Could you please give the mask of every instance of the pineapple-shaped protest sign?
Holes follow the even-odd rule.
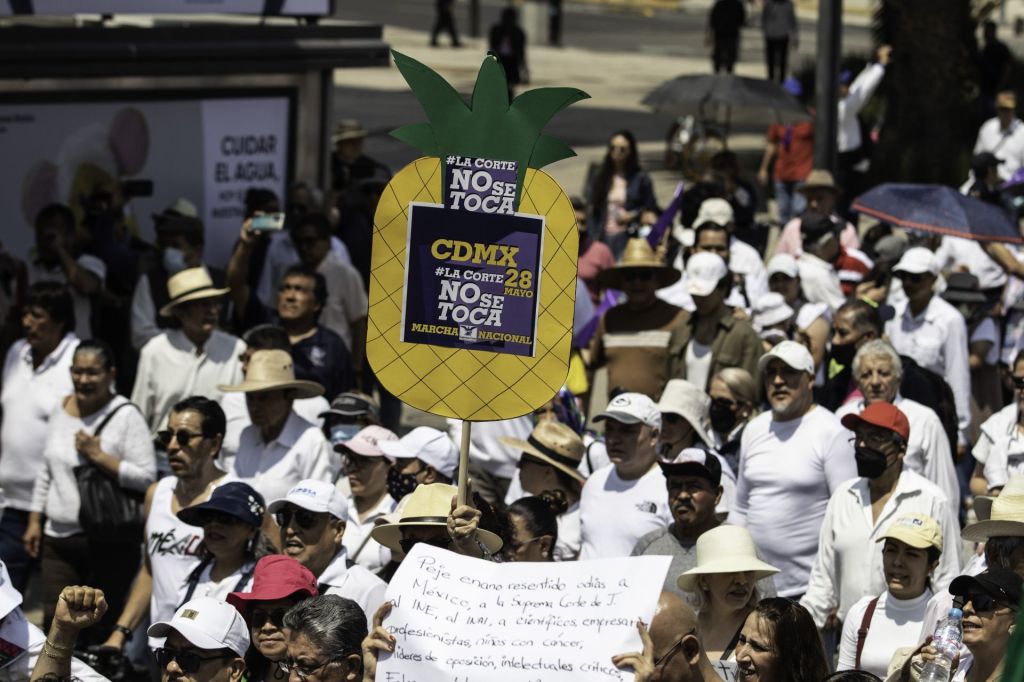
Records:
[[[367,357],[382,385],[404,402],[430,413],[473,421],[504,419],[529,413],[549,400],[562,387],[568,368],[576,285],[578,238],[573,207],[561,187],[539,168],[575,154],[566,144],[540,132],[558,111],[589,95],[572,88],[542,88],[524,92],[509,103],[505,74],[496,57],[488,55],[482,64],[469,105],[440,75],[413,59],[393,51],[394,60],[431,122],[408,125],[391,133],[428,155],[404,167],[386,187],[376,211],[372,252]]]

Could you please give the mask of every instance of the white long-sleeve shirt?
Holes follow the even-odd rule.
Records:
[[[1014,118],[1008,128],[1003,129],[998,117],[993,117],[984,122],[979,129],[973,153],[976,155],[985,152],[990,152],[1002,161],[998,167],[998,174],[1002,180],[1008,180],[1016,170],[1024,165],[1024,123],[1020,119]]]
[[[43,453],[44,463],[33,488],[32,511],[44,513],[46,517],[45,534],[52,537],[66,537],[82,531],[78,520],[81,503],[78,483],[73,469],[87,462],[75,449],[75,436],[80,429],[93,436],[100,423],[116,410],[100,434],[100,447],[103,452],[120,460],[118,471],[118,483],[122,488],[144,493],[151,483],[156,480],[156,462],[152,437],[141,413],[122,396],[115,396],[105,407],[83,419],[71,416],[61,404],[50,418]]]
[[[981,424],[978,438],[972,449],[972,454],[978,462],[985,464],[989,454],[995,443],[1001,438],[1011,436],[1016,430],[1018,415],[1018,408],[1015,400],[991,416]]]
[[[3,418],[0,430],[0,481],[7,506],[24,511],[31,510],[33,487],[43,463],[43,450],[51,417],[63,398],[72,391],[70,369],[74,352],[79,340],[74,333],[67,333],[57,346],[37,367],[33,367],[31,349],[24,339],[14,342],[6,356],[3,371],[3,384],[0,396]]]
[[[736,495],[728,522],[748,528],[764,560],[781,570],[774,578],[779,596],[795,596],[806,592],[811,568],[818,549],[819,534],[831,494],[844,482],[856,476],[856,467],[849,432],[830,411],[814,405],[809,412],[800,418],[783,422],[775,421],[770,411],[753,419],[744,430],[741,440]]]
[[[971,417],[970,405],[971,391],[969,363],[968,337],[965,319],[957,309],[937,295],[933,295],[926,307],[918,316],[912,316],[908,301],[897,307],[895,317],[886,323],[885,331],[898,354],[910,356],[917,364],[942,376],[951,388],[954,398],[958,420],[959,440],[962,445],[968,443]]]
[[[885,504],[877,519],[872,521],[871,499],[867,479],[860,477],[848,481],[836,491],[830,500],[821,529],[818,552],[811,573],[807,591],[800,602],[810,613],[819,627],[823,626],[832,609],[838,608],[838,617],[843,621],[851,606],[864,596],[880,594],[885,587],[882,559],[882,546],[877,542],[896,518],[909,513],[923,513],[936,520],[942,530],[944,550],[933,575],[933,586],[942,592],[959,573],[959,525],[955,508],[937,486],[912,471],[904,470],[900,475],[896,488]]]
[[[858,114],[871,98],[884,76],[886,68],[883,64],[873,63],[865,67],[851,84],[847,96],[838,102],[837,145],[840,153],[856,150],[862,145],[862,139]]]
[[[899,647],[918,646],[918,636],[928,602],[933,594],[927,589],[915,599],[899,600],[887,591],[878,597],[878,603],[869,624],[862,651],[859,669],[873,674],[884,680],[887,676],[888,667],[894,651]],[[859,630],[869,603],[876,597],[866,596],[851,607],[843,625],[837,670],[856,670],[856,654]]]
[[[145,417],[152,434],[165,427],[167,419],[174,404],[191,395],[201,395],[213,400],[219,400],[223,394],[216,386],[238,384],[243,378],[239,356],[245,349],[245,343],[237,337],[215,330],[200,353],[196,353],[196,347],[181,330],[167,330],[145,344],[140,354],[136,379],[131,399],[140,409]]]
[[[954,504],[958,504],[960,497],[960,488],[951,453],[949,440],[939,419],[933,410],[922,404],[904,397],[897,392],[893,404],[905,414],[911,426],[907,448],[903,463],[905,469],[916,472],[938,486]],[[847,414],[859,414],[866,406],[865,401],[861,398],[846,403],[836,410],[836,416],[841,419]]]

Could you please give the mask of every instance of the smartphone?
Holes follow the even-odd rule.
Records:
[[[283,229],[285,220],[285,214],[281,212],[258,215],[252,218],[251,227],[253,231],[279,231]]]

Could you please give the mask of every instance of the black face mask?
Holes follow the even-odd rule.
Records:
[[[853,359],[856,354],[857,348],[855,343],[849,343],[838,345],[832,345],[829,355],[831,360],[844,367],[851,367]]]
[[[713,400],[709,407],[709,417],[713,431],[723,434],[729,434],[735,427],[738,420],[738,416],[734,410],[728,405]]]
[[[888,467],[888,459],[885,454],[875,449],[864,446],[855,445],[855,458],[857,467],[858,475],[870,479],[875,479],[882,475]]]
[[[410,493],[417,487],[418,483],[416,479],[416,474],[403,474],[394,468],[389,468],[387,475],[387,489],[392,498],[397,502]]]

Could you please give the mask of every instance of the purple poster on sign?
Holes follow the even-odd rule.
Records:
[[[455,156],[449,156],[446,160],[445,195],[445,206],[450,209],[492,214],[513,214],[518,165],[517,161],[507,161]]]
[[[493,213],[488,215],[431,204],[413,203],[409,207],[409,225],[403,309],[402,338],[403,342],[530,356],[534,356],[545,218],[536,215]]]

